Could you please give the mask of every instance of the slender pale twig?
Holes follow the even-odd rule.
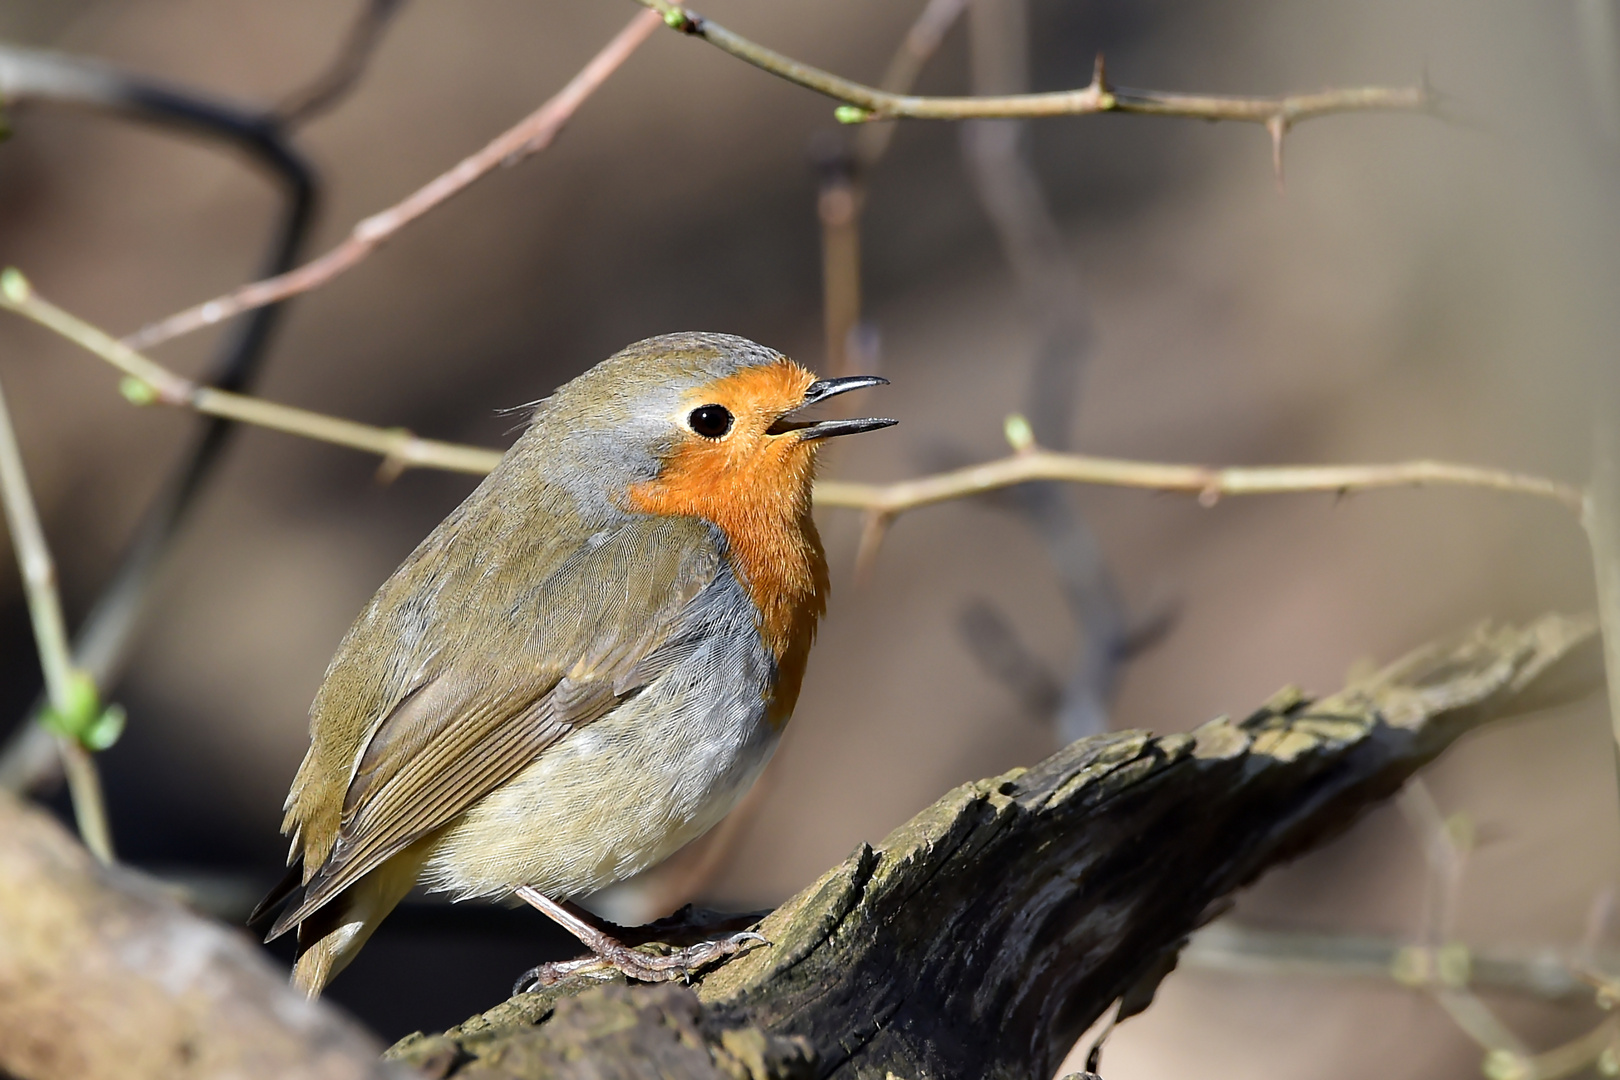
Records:
[[[79,711],[80,697],[56,583],[55,567],[38,518],[4,396],[0,391],[0,497],[16,554],[50,704],[57,716],[70,716]],[[113,861],[112,847],[98,773],[89,752],[75,737],[59,732],[56,739],[62,755],[80,833],[87,847],[104,863]]]
[[[0,307],[13,310],[55,331],[96,354],[126,374],[123,391],[133,402],[167,404],[381,455],[386,476],[395,475],[404,468],[422,466],[481,475],[491,470],[500,457],[500,451],[422,439],[403,428],[386,429],[195,384],[144,356],[99,329],[76,318],[37,295],[20,272],[9,270],[0,275]]]
[[[284,274],[255,282],[146,326],[124,340],[131,347],[140,350],[216,323],[242,312],[318,288],[358,264],[401,229],[502,165],[510,165],[547,147],[583,103],[652,34],[660,19],[645,11],[629,22],[567,85],[532,114],[399,203],[358,223],[342,243],[317,259]]]
[[[1138,488],[1195,495],[1204,506],[1212,506],[1225,496],[1311,492],[1342,494],[1382,488],[1436,485],[1476,487],[1549,498],[1579,512],[1584,495],[1578,487],[1541,477],[1473,466],[1426,460],[1366,465],[1248,467],[1217,468],[1198,465],[1143,462],[1045,451],[1038,448],[997,460],[917,479],[886,484],[833,481],[818,481],[816,496],[817,505],[859,509],[885,516],[1037,480],[1054,480],[1097,485]]]
[[[1007,458],[921,478],[887,484],[820,480],[814,494],[818,505],[861,509],[885,521],[905,511],[1037,480],[1052,480],[1192,494],[1209,507],[1225,496],[1312,492],[1341,494],[1383,488],[1433,485],[1483,488],[1550,499],[1578,512],[1584,507],[1584,493],[1578,487],[1542,477],[1466,465],[1424,460],[1390,464],[1215,468],[1197,465],[1156,463],[1047,452],[1034,446],[1023,418],[1013,416],[1006,427],[1015,452]],[[388,467],[426,467],[476,474],[487,473],[501,457],[497,450],[418,438],[404,428],[387,429],[198,386],[38,296],[20,273],[10,269],[0,275],[0,306],[50,328],[126,373],[125,392],[134,402],[172,404],[381,455]]]

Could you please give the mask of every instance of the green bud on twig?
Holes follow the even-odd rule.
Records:
[[[1031,424],[1022,414],[1015,413],[1009,415],[1004,422],[1004,433],[1007,441],[1014,452],[1023,453],[1032,449],[1035,444],[1035,438]]]
[[[131,403],[137,405],[149,405],[155,403],[158,399],[158,392],[150,383],[132,376],[126,376],[120,381],[119,386],[120,393]]]
[[[857,106],[845,104],[837,107],[834,112],[835,119],[841,124],[856,124],[865,122],[871,118],[872,114],[870,110]]]
[[[28,299],[31,293],[31,287],[27,279],[20,271],[13,267],[7,267],[0,275],[0,294],[4,295],[6,299],[14,303],[23,303]]]
[[[1531,1074],[1526,1061],[1511,1050],[1497,1048],[1490,1051],[1486,1056],[1482,1065],[1482,1071],[1489,1080],[1523,1080]]]
[[[106,707],[84,732],[80,740],[85,747],[92,751],[101,751],[109,748],[117,742],[126,727],[127,715],[123,707],[117,704],[113,704]]]
[[[117,704],[103,707],[94,681],[84,671],[73,671],[66,690],[67,701],[63,707],[47,706],[40,714],[41,723],[49,730],[73,740],[91,751],[105,750],[113,745],[123,732],[127,718],[125,710]]]

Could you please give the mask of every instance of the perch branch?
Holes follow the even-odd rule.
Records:
[[[38,518],[4,394],[0,391],[0,496],[18,564],[51,710],[56,717],[69,718],[84,712],[81,677],[73,666],[56,581],[55,565]],[[87,847],[102,863],[110,863],[114,855],[98,771],[86,747],[69,731],[56,732],[56,741],[68,781],[78,827]]]
[[[604,987],[582,980],[515,998],[443,1035],[413,1035],[389,1052],[440,1077],[458,1073],[490,1080],[541,1075],[542,1050],[564,1059],[594,1037],[593,1062],[605,1071],[648,1056],[637,1038],[675,1040],[661,1014],[683,1011],[700,1051],[659,1075],[715,1078],[744,1044],[757,1050],[755,1076],[1049,1076],[1083,1030],[1122,997],[1122,1016],[1144,1007],[1189,935],[1258,875],[1334,837],[1462,735],[1495,718],[1579,699],[1601,684],[1601,658],[1592,621],[1546,617],[1522,629],[1484,627],[1426,648],[1320,702],[1286,690],[1244,720],[1216,719],[1187,734],[1116,733],[1080,740],[1036,766],[961,786],[876,845],[866,845],[756,925],[774,945],[739,956],[697,978],[694,989]]]
[[[1009,117],[1045,117],[1118,112],[1248,122],[1276,128],[1274,140],[1295,123],[1335,113],[1377,111],[1434,113],[1438,102],[1429,86],[1351,88],[1273,97],[1235,97],[1130,89],[1110,85],[1100,59],[1089,86],[1069,91],[977,97],[935,97],[895,94],[849,80],[770,50],[668,0],[636,0],[661,15],[665,23],[682,33],[697,37],[762,70],[843,103],[838,119],[851,122],[905,118],[945,120]]]
[[[540,108],[475,153],[395,205],[356,224],[346,240],[322,256],[291,271],[247,285],[146,326],[124,339],[131,348],[143,349],[227,319],[239,313],[318,288],[357,265],[402,228],[454,196],[500,165],[511,165],[547,147],[583,103],[651,34],[660,20],[645,11],[629,22],[567,85]]]

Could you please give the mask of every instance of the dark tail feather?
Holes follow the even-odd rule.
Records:
[[[254,909],[246,921],[246,927],[257,929],[269,922],[272,917],[287,904],[301,898],[304,888],[302,877],[303,857],[299,857],[288,868],[286,873]],[[279,936],[279,932],[272,932],[267,936],[266,942]]]

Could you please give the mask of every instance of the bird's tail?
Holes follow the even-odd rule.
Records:
[[[301,922],[298,927],[298,953],[292,976],[293,985],[314,999],[355,956],[381,922],[405,896],[417,880],[426,852],[413,846],[402,851],[346,889]]]

